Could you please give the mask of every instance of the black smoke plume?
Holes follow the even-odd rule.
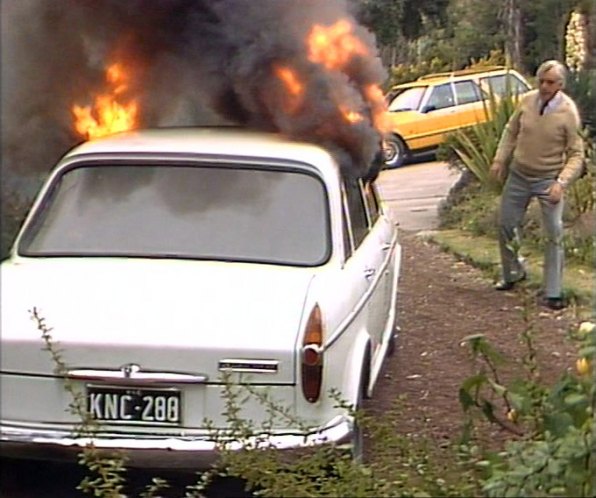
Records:
[[[379,150],[380,137],[368,118],[351,125],[338,115],[337,99],[365,115],[370,111],[359,89],[368,84],[380,84],[386,75],[376,55],[374,37],[355,21],[348,2],[343,0],[2,0],[2,169],[22,174],[45,173],[63,153],[82,139],[73,131],[72,104],[89,105],[94,94],[103,91],[105,66],[116,59],[122,61],[133,73],[129,90],[139,101],[143,127],[236,124],[251,128],[281,132],[294,138],[321,143],[334,153],[347,173],[364,175]],[[313,24],[329,25],[346,18],[353,24],[354,33],[367,48],[370,55],[355,57],[343,72],[330,71],[308,60],[305,39]],[[307,78],[304,103],[299,111],[290,115],[284,106],[285,90],[272,71],[279,64],[288,65]]]

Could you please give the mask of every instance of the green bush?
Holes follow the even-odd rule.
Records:
[[[520,338],[527,348],[527,353],[522,359],[525,376],[505,382],[502,375],[506,363],[502,355],[495,351],[482,334],[463,339],[470,347],[473,359],[479,363],[475,374],[463,382],[460,392],[460,401],[467,416],[468,433],[476,417],[484,418],[517,436],[501,452],[488,454],[478,464],[486,473],[482,488],[489,497],[524,496],[569,496],[584,497],[593,496],[594,441],[592,432],[596,385],[592,370],[596,353],[596,331],[593,323],[585,322],[570,333],[570,338],[578,344],[578,358],[574,365],[576,372],[568,370],[551,386],[541,383],[534,345],[533,323],[528,322]],[[525,317],[529,316],[526,302]]]
[[[487,121],[467,128],[457,130],[448,136],[440,148],[439,157],[446,159],[452,163],[458,162],[464,168],[470,171],[477,179],[483,187],[498,194],[502,190],[502,184],[491,177],[489,173],[499,142],[508,121],[515,109],[518,100],[509,93],[501,98],[491,94],[485,103],[484,110],[485,114],[490,117]]]
[[[483,189],[480,183],[476,180],[450,194],[448,202],[444,203],[441,207],[440,212],[440,228],[457,228],[474,234],[495,237],[497,236],[497,224],[498,202],[499,198],[494,194]]]
[[[401,64],[394,66],[390,69],[389,79],[387,85],[387,90],[396,85],[413,81],[425,75],[433,73],[448,71],[450,70],[449,65],[437,58],[433,58],[429,62],[423,61],[417,64]]]
[[[593,69],[576,72],[572,72],[568,78],[565,91],[573,98],[577,105],[584,123],[591,137],[596,137],[596,69]]]

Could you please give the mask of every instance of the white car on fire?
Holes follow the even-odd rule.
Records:
[[[397,230],[377,196],[374,181],[344,178],[334,157],[322,147],[257,132],[206,128],[135,131],[115,135],[79,145],[63,157],[47,179],[17,237],[10,257],[2,263],[0,407],[1,452],[3,456],[54,459],[73,457],[89,440],[74,430],[81,420],[68,409],[72,397],[65,389],[66,381],[85,395],[87,411],[98,423],[92,437],[96,448],[125,449],[133,466],[168,467],[200,467],[214,461],[218,447],[213,428],[226,433],[224,388],[231,383],[243,384],[287,409],[291,417],[277,419],[269,429],[269,442],[282,451],[313,444],[347,444],[358,458],[362,450],[362,435],[349,409],[339,406],[332,392],[357,409],[372,392],[385,359],[393,350],[396,333],[396,302],[401,256]],[[50,335],[61,351],[66,370],[59,374],[44,344],[33,310],[52,328]],[[261,399],[252,397],[242,405],[241,416],[259,427],[269,417]]]

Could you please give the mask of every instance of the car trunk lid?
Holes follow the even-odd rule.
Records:
[[[83,260],[53,258],[27,261],[3,266],[1,366],[4,372],[51,375],[55,367],[47,351],[43,351],[41,333],[30,312],[34,308],[52,329],[50,335],[62,351],[63,358],[69,369],[119,371],[132,368],[160,373],[175,373],[201,376],[211,383],[218,380],[222,371],[233,369],[253,372],[252,381],[259,383],[295,383],[295,347],[302,317],[305,297],[313,272],[307,268],[229,262],[90,258]]]

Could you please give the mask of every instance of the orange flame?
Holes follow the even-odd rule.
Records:
[[[276,67],[275,70],[276,74],[284,83],[288,91],[291,95],[296,96],[300,95],[303,91],[303,85],[298,78],[297,74],[291,69],[287,67]]]
[[[297,73],[291,68],[284,66],[275,66],[274,71],[277,77],[283,82],[284,86],[291,97],[286,103],[286,111],[292,113],[296,111],[300,104],[304,89],[304,85],[299,78]]]
[[[339,109],[344,118],[350,123],[354,124],[362,121],[364,118],[361,114],[355,111],[349,109],[343,105],[339,105]]]
[[[330,26],[314,25],[309,34],[307,41],[309,52],[309,61],[324,65],[327,69],[336,70],[346,67],[352,57],[360,55],[361,56],[367,55],[368,51],[365,45],[356,37],[352,33],[352,26],[350,22],[346,20],[340,20]]]
[[[390,131],[390,124],[388,118],[386,103],[382,89],[378,85],[370,84],[364,88],[364,94],[365,98],[370,104],[373,124],[377,130],[383,133]]]
[[[344,71],[352,61],[354,57],[371,55],[363,42],[353,34],[353,26],[348,20],[342,19],[329,26],[314,25],[307,38],[308,57],[311,62],[323,65],[326,69],[334,71]],[[373,126],[382,133],[386,132],[390,127],[387,121],[385,100],[381,88],[373,83],[359,88],[360,92],[369,109]],[[357,123],[363,120],[364,116],[358,112],[349,109],[343,104],[339,104],[339,110],[348,123]]]
[[[88,139],[92,139],[102,136],[132,129],[138,126],[138,104],[134,100],[128,103],[121,103],[115,98],[128,90],[128,76],[121,64],[116,63],[109,66],[106,70],[106,80],[111,87],[110,92],[99,95],[95,98],[93,106],[83,106],[73,105],[72,110],[75,120],[74,126],[77,133]]]

